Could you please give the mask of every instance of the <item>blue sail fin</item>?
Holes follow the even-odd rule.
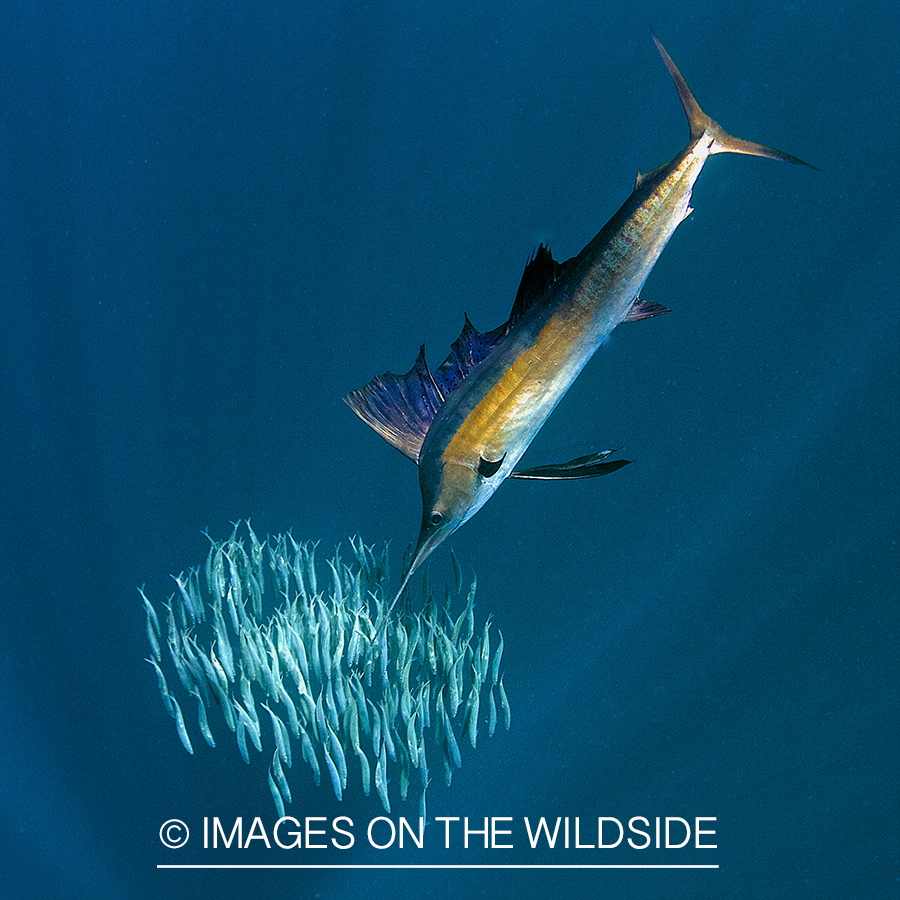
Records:
[[[569,263],[557,263],[546,245],[541,244],[526,265],[509,318],[499,327],[484,333],[478,331],[466,316],[463,328],[446,359],[433,371],[427,366],[423,345],[411,371],[400,375],[388,372],[376,377],[362,387],[348,393],[343,399],[358,416],[389,443],[416,463],[426,434],[440,406],[481,363],[495,346],[528,311],[550,297],[553,285],[559,280]],[[658,304],[637,300],[625,320],[633,321],[658,315],[669,310]]]
[[[450,355],[432,372],[427,366],[423,346],[412,369],[403,375],[385,372],[362,387],[348,393],[343,399],[357,415],[387,441],[411,459],[417,462],[422,443],[438,409],[444,401],[487,356],[496,344],[523,315],[546,295],[549,288],[559,277],[565,265],[556,262],[547,248],[542,243],[526,266],[509,319],[501,326],[485,333],[479,332],[466,317],[462,331],[451,347]]]

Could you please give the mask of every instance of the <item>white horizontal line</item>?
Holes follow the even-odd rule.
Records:
[[[719,869],[719,864],[545,864],[522,865],[508,864],[326,864],[157,864],[156,869]]]

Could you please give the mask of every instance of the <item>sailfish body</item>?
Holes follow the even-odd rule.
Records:
[[[467,321],[448,358],[434,371],[428,370],[422,350],[412,370],[402,377],[387,373],[343,398],[356,413],[388,441],[418,463],[424,511],[416,548],[397,597],[429,553],[482,506],[507,477],[555,479],[598,476],[626,464],[624,460],[605,462],[610,450],[557,466],[515,471],[515,466],[562,396],[600,345],[619,323],[651,317],[668,310],[638,296],[656,261],[680,222],[690,213],[692,187],[710,154],[728,152],[762,156],[808,165],[790,154],[730,136],[701,110],[677,68],[654,35],[655,40],[681,97],[690,125],[690,142],[672,161],[638,177],[632,194],[602,230],[576,257],[558,264],[542,245],[527,266],[508,322],[482,335]]]

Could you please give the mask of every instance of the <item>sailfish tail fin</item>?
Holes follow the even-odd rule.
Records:
[[[655,34],[651,31],[652,36],[674,82],[688,118],[692,140],[699,138],[705,133],[714,137],[709,153],[734,153],[764,157],[788,162],[813,168],[818,168],[795,156],[759,143],[739,139],[725,132],[718,123],[703,112],[681,73]]]

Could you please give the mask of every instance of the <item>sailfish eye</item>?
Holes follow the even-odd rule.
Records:
[[[439,526],[443,521],[443,515],[437,511],[433,511],[430,516],[429,520],[431,525],[435,526]]]

